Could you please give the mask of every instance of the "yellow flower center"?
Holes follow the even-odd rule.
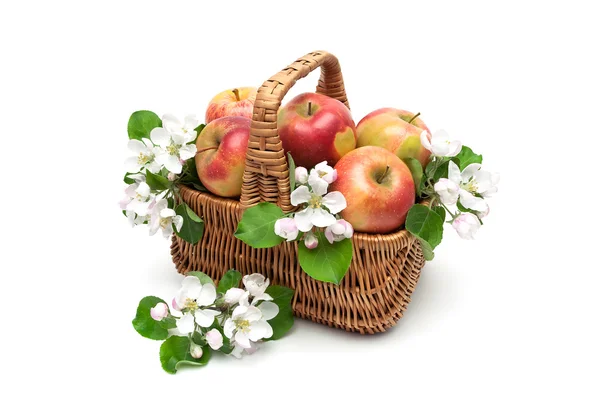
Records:
[[[145,165],[149,160],[150,162],[150,157],[145,154],[140,152],[139,156],[138,157],[138,164],[143,165]]]
[[[169,155],[177,155],[179,154],[179,150],[181,147],[181,145],[175,144],[172,139],[170,144],[166,149]]]
[[[322,171],[318,171],[318,174],[320,178],[323,178],[326,174],[327,176],[327,172]]]
[[[245,333],[249,332],[250,328],[250,322],[246,320],[235,320],[235,325],[237,329],[237,330],[241,331]]]
[[[188,298],[186,300],[185,299],[184,308],[189,310],[192,311],[198,309],[198,306],[195,300]]]
[[[171,223],[171,217],[167,218],[161,218],[160,223],[160,227],[163,229],[167,228]],[[190,300],[189,298],[188,300]]]
[[[322,197],[313,193],[312,195],[311,193],[311,199],[308,201],[309,207],[314,208],[321,208],[322,204]]]
[[[478,189],[478,186],[476,181],[472,178],[470,178],[468,182],[461,184],[461,187],[469,192],[473,193],[477,193]]]

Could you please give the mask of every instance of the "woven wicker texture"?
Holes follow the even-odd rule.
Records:
[[[240,201],[222,198],[181,186],[182,199],[205,221],[204,235],[199,243],[192,245],[175,236],[170,250],[178,272],[201,271],[218,280],[228,269],[236,269],[243,274],[260,273],[269,278],[272,283],[287,286],[294,289],[293,307],[295,315],[337,328],[369,334],[383,331],[394,325],[403,314],[409,302],[424,263],[420,245],[405,229],[389,234],[375,234],[355,233],[352,239],[354,248],[352,262],[347,274],[339,285],[316,281],[303,272],[297,260],[297,244],[285,242],[271,249],[254,249],[234,237],[241,214],[248,207],[266,201],[278,204],[286,212],[293,210],[290,200],[290,190],[287,161],[277,133],[277,111],[284,96],[296,81],[318,67],[322,69],[317,92],[334,98],[348,105],[341,72],[337,58],[325,51],[307,54],[268,80],[259,88],[255,105],[248,148],[242,193]]]

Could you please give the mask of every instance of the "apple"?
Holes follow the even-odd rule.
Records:
[[[416,159],[425,167],[429,160],[430,152],[422,146],[420,139],[420,134],[425,129],[430,136],[430,131],[423,121],[419,117],[420,113],[416,114],[403,110],[391,108],[383,108],[372,112],[367,115],[358,123],[357,127],[358,147],[369,146],[375,146],[382,147],[394,153],[401,159],[411,157]]]
[[[283,107],[279,109],[277,121],[278,132],[285,152],[290,152],[297,166],[301,166],[310,169],[320,162],[327,161],[331,167],[345,154],[356,148],[356,127],[349,110],[342,102],[321,94],[311,93],[304,93],[294,98]]]
[[[337,173],[337,178],[331,185],[329,191],[340,191],[345,197],[348,205],[341,213],[341,217],[350,223],[356,231],[372,233],[387,233],[400,228],[405,221],[407,213],[415,202],[415,191],[414,184],[410,170],[395,154],[383,148],[374,146],[358,147],[341,158],[335,166]]]
[[[240,116],[248,118],[252,118],[254,104],[257,92],[256,88],[252,87],[242,87],[224,91],[216,95],[210,102],[207,109],[205,117],[205,122],[208,123],[219,118],[227,116]]]
[[[242,182],[250,130],[251,119],[243,117],[223,117],[208,123],[202,131],[196,142],[197,153],[195,157],[195,162],[199,179],[210,192],[223,197],[236,197],[241,194]]]

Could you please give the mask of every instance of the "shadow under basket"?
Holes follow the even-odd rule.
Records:
[[[348,106],[339,63],[333,55],[322,51],[307,54],[268,80],[259,88],[254,109],[242,188],[242,194],[239,200],[222,198],[209,193],[200,192],[185,186],[180,187],[181,198],[204,220],[205,228],[202,239],[193,246],[173,234],[171,253],[178,272],[201,271],[218,281],[228,269],[234,269],[243,274],[259,273],[269,278],[272,284],[287,286],[295,290],[292,306],[296,316],[334,327],[365,334],[381,333],[394,325],[402,316],[410,300],[425,261],[418,241],[406,229],[388,234],[369,234],[356,232],[353,236],[353,257],[348,272],[339,285],[314,280],[303,271],[298,262],[296,242],[285,242],[270,249],[255,249],[234,237],[243,210],[264,201],[275,203],[286,213],[295,210],[290,201],[290,186],[287,160],[277,133],[277,112],[284,96],[296,81],[321,66],[321,76],[316,92],[336,99]]]

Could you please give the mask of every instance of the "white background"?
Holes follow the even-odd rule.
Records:
[[[57,394],[62,398],[255,398],[550,398],[598,399],[598,338],[599,272],[598,253],[597,168],[600,77],[598,13],[584,1],[490,2],[364,2],[264,1],[162,2],[145,0],[123,2],[4,1],[0,7],[0,66],[2,194],[1,307],[1,380],[6,399]],[[139,337],[130,325],[139,299],[148,294],[170,299],[181,282],[169,257],[169,242],[142,229],[131,229],[116,205],[122,196],[122,161],[126,154],[126,123],[131,112],[140,109],[203,116],[209,98],[233,86],[258,85],[298,57],[317,49],[329,50],[340,58],[355,121],[380,106],[418,111],[432,130],[443,128],[483,155],[485,167],[502,173],[500,193],[491,202],[492,211],[475,242],[463,241],[449,228],[433,262],[427,264],[405,317],[389,332],[375,336],[358,336],[300,320],[285,339],[263,345],[259,352],[240,361],[215,355],[207,367],[182,370],[173,377],[162,371],[158,358],[159,343]],[[299,83],[291,95],[315,89],[317,73]]]

